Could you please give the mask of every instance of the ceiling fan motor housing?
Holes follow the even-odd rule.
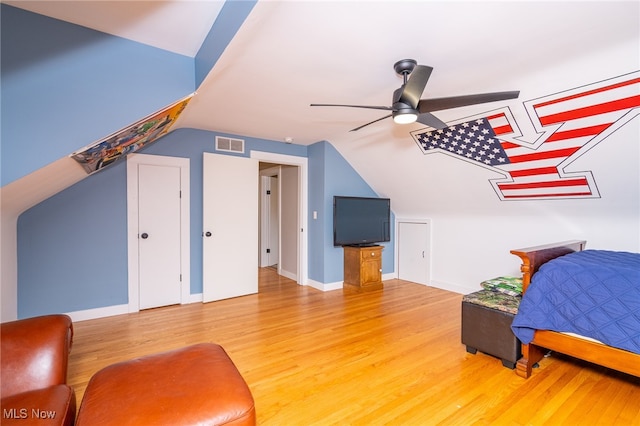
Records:
[[[399,101],[402,92],[405,85],[395,90],[393,95],[392,104],[392,116],[394,121],[399,124],[406,124],[411,123],[416,121],[419,114],[417,110],[413,108],[409,105]]]

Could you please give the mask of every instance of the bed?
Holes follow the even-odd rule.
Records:
[[[515,371],[520,376],[526,378],[531,376],[533,366],[541,360],[548,351],[554,351],[629,374],[640,377],[640,353],[611,346],[595,340],[584,338],[578,335],[558,332],[545,329],[535,329],[531,342],[522,344],[522,358],[517,362]],[[586,241],[574,240],[520,249],[511,250],[511,253],[519,257],[522,261],[521,269],[523,280],[523,302],[526,297],[526,293],[533,276],[543,264],[553,259],[576,252],[586,250]]]

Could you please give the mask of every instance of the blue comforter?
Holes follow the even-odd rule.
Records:
[[[640,354],[640,254],[634,253],[597,250],[587,250],[562,256],[546,263],[539,268],[521,301],[518,312],[511,326],[515,335],[524,343],[530,343],[536,329],[570,332],[596,339],[610,346]]]

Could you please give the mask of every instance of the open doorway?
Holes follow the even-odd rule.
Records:
[[[302,230],[300,223],[300,171],[298,166],[265,162],[260,162],[260,175],[259,208],[260,212],[259,229],[259,263],[261,267],[269,267],[275,269],[281,275],[300,283],[300,234]]]
[[[295,281],[301,285],[307,285],[308,278],[307,274],[308,268],[308,240],[306,235],[308,220],[308,159],[304,157],[259,151],[250,151],[251,158],[258,160],[259,164],[266,163],[263,167],[268,168],[277,166],[281,168],[278,180],[280,191],[280,205],[292,205],[296,207],[284,208],[280,207],[280,218],[279,257],[278,266],[280,274]],[[288,255],[283,256],[283,249],[296,246],[298,251],[292,256]],[[288,201],[283,197],[295,193],[295,202]],[[290,185],[294,186],[295,190],[282,190]],[[289,175],[295,175],[295,179],[289,179]],[[290,274],[290,271],[297,271],[297,274]],[[287,262],[294,262],[295,267],[291,265]],[[288,242],[295,241],[295,245]],[[259,185],[259,176],[256,184]]]

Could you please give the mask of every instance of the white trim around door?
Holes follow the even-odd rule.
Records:
[[[303,285],[307,285],[308,279],[308,262],[307,258],[308,248],[307,234],[308,230],[307,224],[308,200],[307,192],[308,184],[308,159],[304,157],[293,156],[259,151],[251,151],[250,156],[260,161],[277,164],[298,166],[299,198],[299,217],[300,229],[299,236],[298,271],[299,277],[298,284]]]

